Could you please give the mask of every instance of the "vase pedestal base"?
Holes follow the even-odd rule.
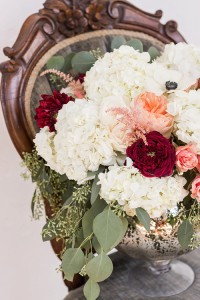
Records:
[[[195,277],[194,272],[190,266],[183,262],[176,260],[165,266],[161,266],[160,269],[155,268],[155,265],[148,266],[146,265],[138,265],[134,268],[130,270],[129,278],[131,290],[133,290],[135,294],[147,296],[151,298],[162,297],[166,297],[176,295],[186,290],[193,284]]]

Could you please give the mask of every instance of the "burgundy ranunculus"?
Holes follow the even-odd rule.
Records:
[[[81,84],[84,82],[86,74],[82,73],[79,73],[79,74],[75,79],[80,81]]]
[[[132,159],[134,167],[138,168],[142,175],[146,177],[163,177],[172,175],[176,160],[176,155],[175,148],[172,144],[170,140],[166,139],[163,135],[156,131],[153,131],[147,134],[146,133],[146,138],[147,144],[144,143],[143,139],[140,139],[132,145],[127,148],[126,153],[128,157]]]
[[[36,108],[36,114],[35,119],[37,122],[39,128],[42,128],[48,125],[50,132],[56,131],[54,126],[56,122],[57,112],[61,109],[63,105],[68,103],[70,101],[74,101],[74,98],[63,93],[62,94],[58,91],[54,91],[52,95],[41,95],[42,99],[38,108]]]

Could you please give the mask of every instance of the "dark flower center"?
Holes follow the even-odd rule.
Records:
[[[178,85],[176,82],[168,81],[165,83],[166,87],[166,88],[169,92],[169,90],[173,90],[177,89]]]

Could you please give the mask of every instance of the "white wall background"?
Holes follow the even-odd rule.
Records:
[[[32,222],[30,215],[30,203],[33,191],[33,187],[31,183],[24,182],[20,177],[21,169],[19,165],[20,160],[11,142],[6,129],[3,118],[2,112],[0,109],[0,299],[5,300],[59,300],[63,299],[67,292],[60,275],[55,270],[59,262],[51,250],[50,245],[42,242],[40,235],[44,220],[37,222]],[[163,23],[172,18],[177,20],[179,24],[179,29],[189,42],[196,44],[200,46],[200,0],[131,0],[135,5],[150,12],[155,12],[158,8],[164,11]],[[44,0],[20,0],[14,1],[0,0],[0,62],[6,59],[3,54],[2,49],[6,46],[12,46],[23,22],[27,16],[41,8]]]

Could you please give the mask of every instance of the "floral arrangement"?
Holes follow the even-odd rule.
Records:
[[[117,39],[112,42],[114,51],[102,55],[100,51],[84,52],[73,54],[66,61],[61,57],[54,57],[47,63],[47,70],[40,75],[47,75],[57,88],[52,95],[43,95],[36,113],[35,118],[40,129],[34,140],[35,148],[31,154],[25,153],[24,158],[33,180],[37,185],[31,208],[36,216],[40,216],[41,197],[50,203],[53,212],[52,218],[48,219],[42,233],[44,242],[55,238],[63,240],[62,262],[61,267],[66,279],[72,281],[75,273],[79,273],[88,279],[83,292],[87,299],[96,299],[100,291],[98,283],[109,277],[113,270],[112,262],[107,253],[121,242],[128,228],[133,230],[138,222],[145,227],[147,233],[153,234],[151,222],[160,222],[179,225],[178,238],[183,249],[196,246],[196,231],[199,225],[200,186],[200,92],[198,78],[200,78],[200,49],[183,43],[166,45],[164,50],[159,56],[155,49],[150,49],[148,53],[141,50],[141,41],[133,40],[119,47]],[[68,73],[61,71],[68,65]]]

